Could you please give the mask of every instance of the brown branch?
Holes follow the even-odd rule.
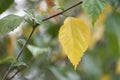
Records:
[[[46,21],[50,19],[59,15],[61,15],[67,11],[83,3],[82,1],[79,2],[66,9],[56,14],[44,19],[41,21]]]
[[[33,28],[32,31],[29,36],[25,43],[18,54],[15,60],[9,67],[7,71],[2,79],[2,80],[6,80],[7,76],[9,75],[10,71],[15,63],[20,57],[23,51],[28,43],[36,28],[39,24],[35,24],[34,26],[33,24]],[[46,18],[42,20],[43,22],[48,20],[59,15],[61,15],[67,11],[83,3],[81,0],[80,2],[79,2],[64,10],[58,13]],[[16,72],[15,76],[17,74]]]
[[[9,67],[2,80],[6,80],[7,77],[10,72],[10,71],[17,60],[18,60],[22,53],[29,41],[32,35],[36,28],[37,27],[33,27],[33,28],[28,38],[21,49],[17,56],[15,60]]]

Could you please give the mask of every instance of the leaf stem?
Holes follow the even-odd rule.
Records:
[[[10,65],[3,78],[2,79],[2,80],[6,80],[7,76],[9,75],[10,71],[15,63],[20,57],[23,51],[28,43],[36,28],[36,27],[40,25],[41,24],[36,24],[32,26],[34,27],[33,28],[28,38],[19,52],[14,62]],[[77,3],[62,11],[58,13],[46,18],[42,20],[42,22],[46,21],[54,17],[61,15],[67,11],[83,3],[82,1],[81,1]],[[18,72],[15,74],[16,75]]]

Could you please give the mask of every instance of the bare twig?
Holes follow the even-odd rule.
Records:
[[[61,15],[67,11],[83,3],[82,1],[79,2],[66,9],[56,14],[44,19],[41,21],[46,21],[50,19],[59,15]]]
[[[33,25],[33,27],[32,31],[29,36],[25,43],[18,54],[15,60],[9,67],[7,71],[2,79],[2,80],[6,80],[7,76],[9,75],[10,71],[15,63],[20,57],[23,51],[28,43],[30,39],[33,34],[33,32],[34,32],[36,28],[39,24],[35,24],[37,25]],[[82,2],[81,0],[80,2],[79,2],[64,10],[58,13],[46,18],[42,20],[43,22],[48,20],[59,15],[61,15],[67,11],[83,3]],[[13,77],[20,72],[19,70],[17,73],[15,73]]]
[[[21,67],[23,68],[17,70],[9,79],[10,80],[14,78],[17,74],[25,69],[25,67]]]
[[[2,80],[6,80],[7,77],[10,72],[10,71],[17,60],[18,60],[22,53],[29,41],[32,35],[35,30],[36,26],[35,28],[34,26],[28,38],[21,49],[17,56],[15,60],[9,67]]]

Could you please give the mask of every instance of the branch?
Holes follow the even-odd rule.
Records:
[[[33,28],[28,38],[19,52],[15,60],[9,67],[2,80],[6,80],[7,77],[10,72],[10,71],[17,60],[18,60],[22,53],[29,41],[32,35],[36,28],[37,27],[33,27]]]
[[[56,14],[49,17],[42,20],[43,22],[48,20],[59,15],[61,15],[67,11],[83,3],[82,1],[79,2],[66,9]]]
[[[17,56],[15,60],[9,67],[7,71],[2,79],[2,80],[6,80],[7,76],[9,75],[10,71],[15,63],[20,57],[21,56],[23,51],[28,43],[35,30],[38,25],[39,27],[39,24],[35,24],[34,26],[33,24],[33,28],[28,38],[21,49]],[[48,20],[54,17],[61,15],[67,11],[83,3],[81,0],[80,2],[79,2],[64,10],[58,13],[46,18],[42,20],[43,22]],[[17,74],[16,72],[15,76]]]
[[[10,80],[14,78],[19,72],[23,71],[26,67],[23,67],[19,69],[8,79]],[[28,62],[29,66],[30,64],[34,59],[34,57],[32,57]]]
[[[17,74],[25,69],[25,67],[22,67],[22,68],[16,71],[12,76],[12,77],[9,78],[9,80],[13,79]]]

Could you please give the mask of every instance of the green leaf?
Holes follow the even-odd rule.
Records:
[[[42,17],[39,15],[35,17],[35,21],[37,24],[41,24],[42,22]]]
[[[26,14],[27,18],[25,20],[28,24],[33,25],[33,20],[35,19],[35,15],[34,14],[35,10],[34,9],[30,9],[28,10],[24,10]]]
[[[24,39],[18,39],[18,42],[23,45],[24,45],[24,44],[26,40]]]
[[[85,73],[91,75],[89,76],[96,75],[97,77],[100,76],[102,71],[101,70],[96,62],[94,58],[93,58],[89,55],[85,55],[83,59],[83,64],[82,62],[83,67],[83,71],[84,69]]]
[[[35,46],[29,45],[27,47],[35,58],[40,57],[38,56],[46,52],[49,52],[49,48],[40,48]]]
[[[119,49],[120,37],[120,12],[114,12],[111,14],[109,14],[107,18],[105,23],[106,27],[106,32],[107,40],[110,53],[114,53],[112,54],[116,55],[117,58],[119,56],[119,52],[120,48]]]
[[[61,73],[60,72],[56,67],[50,67],[50,70],[58,80],[67,80],[67,78]]]
[[[10,7],[10,5],[15,1],[13,0],[0,0],[0,14]]]
[[[1,60],[0,59],[0,64],[2,64],[9,63],[14,61],[14,58],[12,57],[7,57],[5,58]]]
[[[13,69],[20,68],[22,67],[29,68],[29,67],[26,63],[17,61],[13,66]]]
[[[110,4],[110,6],[111,4],[113,8],[119,8],[118,5],[119,7],[120,1],[120,0],[107,0]]]
[[[94,26],[94,24],[100,15],[103,11],[106,3],[106,0],[83,0],[83,5],[82,5],[84,9],[90,17],[91,19],[92,17],[92,23]]]
[[[22,21],[23,21],[23,17],[22,17],[15,15],[9,15],[5,17],[0,20],[0,36],[5,34],[13,30],[18,26],[19,26]]]
[[[32,18],[36,16],[34,14],[35,10],[34,9],[31,9],[27,10],[23,10],[26,12],[27,16],[31,17]]]
[[[108,30],[110,31],[108,32],[115,33],[116,36],[120,38],[120,34],[119,36],[120,32],[120,12],[114,12],[108,16],[106,22],[105,23],[107,27],[108,28],[110,28]]]

